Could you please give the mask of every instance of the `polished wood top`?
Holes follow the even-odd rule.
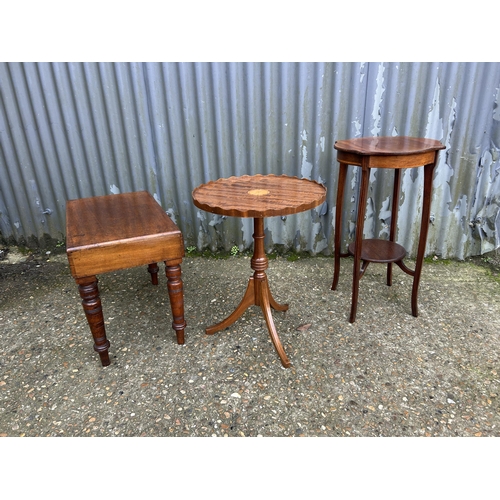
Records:
[[[199,186],[193,190],[192,196],[195,206],[206,211],[220,215],[259,218],[264,217],[289,215],[308,210],[317,206],[324,202],[326,198],[326,188],[316,181],[283,175],[277,176],[273,174],[265,175],[258,174],[253,176],[245,175],[237,177],[222,178]]]
[[[91,197],[68,201],[66,206],[67,228],[67,249],[89,247],[106,243],[154,236],[164,233],[181,232],[156,201],[151,194],[146,191],[135,192]]]
[[[444,149],[445,147],[441,142],[433,139],[400,136],[394,137],[364,137],[352,139],[336,141],[333,147],[337,150],[366,156],[377,155],[409,155],[429,152]]]
[[[184,245],[181,231],[163,210],[150,193],[146,191],[135,192],[69,200],[66,205],[66,250],[72,275],[77,278],[128,268],[160,261],[181,260],[184,255]]]

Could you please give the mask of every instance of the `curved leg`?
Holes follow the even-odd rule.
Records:
[[[184,344],[184,332],[186,325],[184,314],[184,308],[183,285],[181,277],[181,269],[180,265],[172,265],[169,263],[165,262],[166,266],[166,271],[168,292],[170,301],[173,319],[172,327],[176,333],[177,341],[178,344]]]
[[[417,318],[418,314],[418,307],[417,302],[419,285],[428,232],[430,216],[431,194],[433,173],[436,163],[436,159],[434,163],[424,166],[424,175],[423,198],[422,216],[419,243],[413,282],[411,302],[412,308],[412,315]]]
[[[287,311],[290,305],[286,304],[281,304],[277,303],[273,297],[266,279],[266,285],[268,292],[268,296],[270,305],[274,310],[281,311]]]
[[[409,268],[405,265],[403,261],[396,261],[395,264],[399,266],[405,273],[410,275],[413,276],[415,275],[415,271]]]
[[[351,314],[349,319],[350,323],[354,323],[356,317],[360,278],[363,272],[360,268],[361,258],[361,251],[363,235],[364,218],[366,209],[367,195],[370,172],[370,168],[364,164],[362,167],[362,176],[360,190],[356,228],[354,259],[353,273],[352,296]],[[367,162],[367,157],[363,157],[363,163]]]
[[[284,367],[288,368],[290,364],[278,336],[272,317],[271,308],[280,311],[284,311],[288,310],[288,304],[280,304],[275,301],[271,294],[268,283],[267,277],[265,271],[268,266],[268,260],[264,250],[264,227],[262,218],[254,218],[254,252],[251,261],[251,267],[254,271],[253,275],[249,280],[247,288],[243,297],[236,309],[224,320],[212,326],[206,328],[206,334],[212,334],[231,325],[252,305],[260,306],[264,315],[271,339]]]
[[[338,284],[340,268],[340,260],[341,254],[340,250],[341,242],[341,229],[342,213],[345,183],[348,165],[340,162],[339,176],[338,181],[336,206],[335,223],[334,246],[334,272],[333,281],[331,289],[336,290]]]
[[[367,268],[370,263],[370,261],[362,261],[362,265],[361,266],[359,278],[361,279],[363,276]]]
[[[261,297],[261,301],[260,305],[264,315],[270,336],[274,346],[280,358],[283,367],[288,368],[292,365],[286,355],[281,342],[278,336],[271,312],[271,306],[267,281],[260,282]]]
[[[85,278],[77,279],[78,287],[82,302],[83,307],[94,341],[94,349],[100,356],[102,366],[106,366],[110,365],[109,352],[110,343],[106,337],[101,301],[99,296],[98,283],[96,276],[93,276]]]
[[[151,275],[152,284],[154,285],[158,285],[158,274],[159,268],[157,265],[157,263],[152,263],[148,265],[148,271]]]
[[[242,314],[246,311],[246,309],[252,305],[255,305],[255,294],[254,277],[250,277],[248,285],[246,291],[243,298],[240,303],[234,311],[227,318],[220,322],[210,327],[206,328],[206,334],[212,334],[223,329],[228,327],[233,324],[236,320],[240,318]]]

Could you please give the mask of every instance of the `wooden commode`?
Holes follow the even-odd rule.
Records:
[[[173,317],[172,327],[176,333],[178,344],[183,344],[185,328],[183,290],[180,267],[184,253],[183,237],[179,229],[150,194],[145,191],[85,198],[67,201],[66,208],[67,242],[67,255],[72,275],[78,285],[83,306],[94,340],[94,350],[99,353],[102,365],[106,366],[110,364],[108,348],[110,344],[106,337],[103,315],[99,293],[97,275],[103,273],[144,265],[148,265],[153,284],[158,284],[158,262],[164,261],[166,266],[167,285]]]

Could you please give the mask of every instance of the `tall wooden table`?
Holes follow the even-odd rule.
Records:
[[[278,176],[270,174],[224,178],[201,185],[192,192],[193,203],[199,208],[219,215],[254,218],[254,250],[250,265],[254,272],[250,279],[243,298],[232,314],[222,321],[206,329],[206,334],[212,334],[230,326],[252,305],[260,306],[264,315],[271,339],[284,368],[290,367],[290,362],[286,355],[276,330],[270,308],[280,311],[287,311],[288,304],[278,304],[272,296],[265,271],[268,267],[268,261],[264,247],[264,217],[281,216],[293,214],[311,209],[323,203],[326,198],[326,188],[317,182],[284,175]]]
[[[184,329],[185,331],[183,288],[180,265],[184,256],[184,246],[181,231],[163,210],[150,193],[145,191],[84,198],[68,201],[66,207],[67,243],[67,255],[72,275],[77,283],[83,306],[94,340],[94,349],[99,355],[103,366],[110,365],[109,352],[110,344],[106,336],[104,320],[96,275],[109,272],[143,265],[147,265],[154,285],[158,284],[158,262],[164,261],[166,266],[167,285],[173,317],[172,326],[176,334],[178,344],[184,344]]]
[[[411,303],[413,317],[418,315],[417,298],[430,218],[430,209],[433,174],[437,161],[439,150],[446,148],[441,142],[432,139],[409,137],[364,137],[353,139],[336,141],[334,148],[338,151],[337,159],[340,164],[336,206],[334,249],[334,273],[332,290],[336,289],[339,280],[340,258],[352,255],[354,260],[351,313],[349,322],[354,323],[356,316],[359,287],[359,282],[370,262],[387,263],[387,285],[392,285],[392,263],[396,264],[405,272],[413,277],[413,283]],[[421,227],[415,269],[410,269],[402,262],[407,253],[404,248],[395,242],[400,188],[400,169],[419,167],[424,167],[424,180]],[[394,181],[389,241],[378,239],[363,239],[363,231],[370,174],[371,168],[394,169]],[[357,216],[355,240],[348,247],[348,252],[341,253],[341,231],[342,209],[347,170],[349,165],[361,167],[362,171]]]

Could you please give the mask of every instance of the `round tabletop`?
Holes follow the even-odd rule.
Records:
[[[348,152],[363,155],[409,155],[439,150],[446,148],[440,141],[432,139],[402,136],[396,136],[392,137],[363,137],[352,139],[335,141],[334,148],[340,151]]]
[[[317,206],[324,202],[326,198],[326,187],[316,181],[283,175],[246,175],[223,178],[203,184],[193,190],[192,196],[195,206],[206,211],[220,215],[259,218],[264,217],[289,215],[308,210]]]

